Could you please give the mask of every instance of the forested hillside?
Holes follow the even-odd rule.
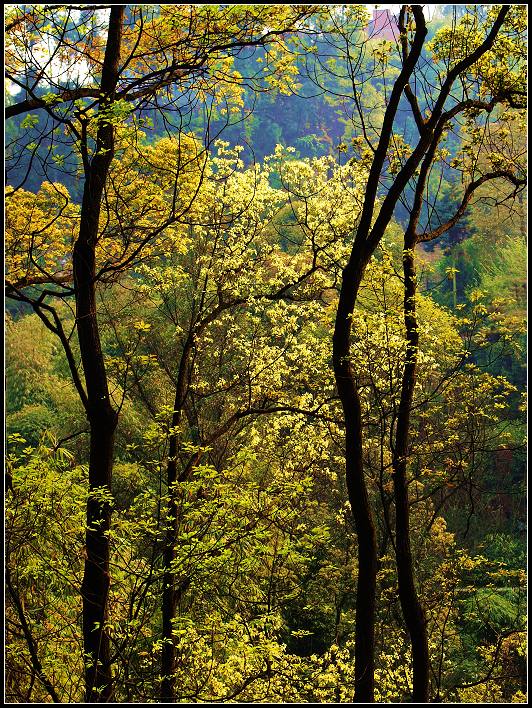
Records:
[[[9,5],[5,17],[6,120],[5,279],[6,309],[5,695],[8,702],[526,703],[526,108],[527,9],[522,5],[425,6],[289,5]]]

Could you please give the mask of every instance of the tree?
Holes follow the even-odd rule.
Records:
[[[434,219],[420,226],[426,181],[432,168],[441,158],[441,145],[451,124],[464,115],[474,122],[489,121],[495,105],[522,107],[524,94],[524,67],[520,58],[524,24],[518,8],[505,7],[465,14],[458,23],[443,29],[432,42],[432,51],[445,67],[436,77],[430,76],[421,59],[427,35],[427,27],[422,8],[402,6],[398,22],[400,34],[396,55],[392,46],[384,50],[384,62],[392,52],[399,70],[390,87],[382,120],[377,130],[365,120],[356,69],[368,43],[352,44],[353,35],[348,18],[335,16],[330,19],[338,34],[337,46],[344,46],[344,71],[352,81],[354,103],[359,108],[358,115],[353,112],[369,173],[361,215],[354,234],[351,255],[343,271],[333,342],[333,360],[337,385],[344,412],[346,449],[346,476],[359,544],[359,578],[357,592],[357,624],[355,701],[368,702],[374,699],[374,638],[377,562],[375,523],[365,480],[363,452],[363,433],[358,378],[351,362],[352,317],[360,285],[369,260],[380,242],[398,204],[411,194],[404,248],[405,318],[408,346],[394,442],[395,470],[396,545],[400,598],[413,647],[414,699],[424,703],[429,697],[429,663],[425,619],[415,589],[409,533],[407,477],[409,419],[415,376],[418,341],[415,314],[415,276],[413,251],[417,242],[432,240],[442,234],[460,218],[476,189],[489,180],[504,177],[517,189],[526,182],[519,172],[507,167],[480,172],[476,161],[469,172],[458,208],[449,220],[433,228]],[[414,119],[418,134],[410,146],[395,130],[400,105],[407,107]],[[518,58],[514,67],[508,68],[508,46]],[[423,95],[430,97],[425,114],[421,112],[419,98]],[[383,201],[376,200],[383,184]],[[471,25],[475,28],[475,34],[467,34]]]
[[[13,7],[7,16],[7,79],[24,92],[23,97],[6,108],[7,119],[37,110],[46,117],[39,140],[49,140],[51,156],[62,132],[66,132],[69,152],[84,179],[77,234],[71,248],[71,276],[66,283],[39,263],[40,280],[7,282],[7,296],[31,305],[64,346],[74,381],[90,425],[89,494],[87,505],[86,560],[82,587],[84,640],[86,659],[86,700],[107,702],[113,694],[110,642],[105,628],[109,587],[109,531],[111,512],[108,496],[111,488],[114,441],[118,412],[112,405],[97,316],[96,286],[103,273],[97,271],[96,253],[101,237],[101,217],[105,223],[105,191],[110,168],[117,149],[117,125],[129,117],[131,123],[147,108],[171,110],[179,116],[178,126],[199,97],[222,93],[221,100],[230,103],[233,83],[245,80],[230,71],[232,57],[245,49],[277,42],[309,12],[299,8],[228,8],[213,12],[209,7],[173,6],[160,10],[114,6],[104,21],[94,7],[81,11],[64,5],[55,8]],[[74,297],[76,305],[76,329],[83,372],[83,385],[67,336],[54,307],[48,301],[56,297]],[[165,216],[165,226],[171,226],[182,211],[174,202]],[[161,230],[161,225],[143,234],[135,254]],[[127,268],[131,254],[108,267],[115,275]],[[26,289],[39,283],[49,285],[36,295]],[[23,146],[34,154],[39,146],[33,142]],[[178,162],[173,171],[175,181],[182,165]],[[28,259],[35,263],[32,243]],[[127,245],[131,234],[120,233]]]
[[[285,372],[284,358],[302,366],[310,353],[291,328],[306,318],[312,320],[324,291],[331,286],[329,269],[341,247],[339,232],[327,226],[323,214],[327,192],[335,197],[333,218],[340,223],[353,220],[352,199],[357,198],[359,169],[346,167],[330,180],[331,159],[283,165],[281,149],[262,166],[243,171],[238,156],[221,143],[205,186],[192,212],[181,257],[172,256],[139,269],[140,288],[159,303],[158,336],[164,319],[183,336],[166,353],[165,371],[173,371],[173,360],[180,362],[169,383],[176,390],[169,424],[166,484],[169,496],[164,554],[162,664],[161,698],[175,698],[176,645],[173,627],[184,584],[176,579],[175,560],[179,553],[177,529],[180,525],[180,487],[191,479],[204,451],[258,416],[290,411],[320,418],[321,403],[299,405],[283,398],[278,389],[282,375],[290,382],[288,390],[299,386],[295,364]],[[263,322],[275,323],[278,344],[267,344],[262,333]],[[214,335],[223,343],[223,354],[207,353],[203,340],[209,342]],[[279,170],[286,187],[278,190],[268,184],[275,170]],[[152,411],[158,407],[135,374],[136,383]],[[290,255],[284,252],[278,236],[281,227],[292,244]],[[221,369],[210,393],[208,383],[217,370],[215,361]],[[162,343],[152,348],[152,354],[166,349]],[[238,331],[245,322],[251,332]]]

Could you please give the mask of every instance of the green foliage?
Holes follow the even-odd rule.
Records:
[[[19,676],[15,685],[10,679],[7,686],[8,696],[32,695],[32,701],[45,702],[51,699],[40,682],[34,683],[22,668],[31,662],[22,627],[26,624],[37,643],[37,653],[45,675],[50,679],[61,701],[79,700],[82,695],[79,685],[72,677],[82,675],[83,669],[79,612],[79,588],[83,564],[84,520],[86,497],[86,474],[84,469],[76,465],[71,454],[55,445],[53,440],[36,448],[27,445],[20,436],[15,436],[8,451],[6,465],[10,480],[10,489],[6,501],[7,617],[10,628],[7,638],[8,670],[11,677]]]

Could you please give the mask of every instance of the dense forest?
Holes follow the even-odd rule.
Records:
[[[5,255],[6,269],[5,695],[8,702],[526,703],[525,469],[527,8],[523,5],[356,6],[351,5],[9,5],[5,17],[6,125]]]

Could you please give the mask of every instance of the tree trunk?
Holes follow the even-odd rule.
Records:
[[[172,629],[180,594],[172,567],[175,557],[175,548],[177,535],[178,513],[175,484],[179,481],[177,475],[177,460],[178,432],[172,431],[169,438],[169,448],[167,470],[167,481],[169,500],[167,512],[167,528],[164,542],[163,561],[162,634],[161,681],[160,696],[162,702],[175,701],[176,694],[174,677],[176,653]],[[185,343],[181,358],[177,377],[174,407],[172,418],[172,428],[176,428],[180,423],[188,386],[189,367],[193,344],[193,339],[191,334]]]
[[[102,498],[102,494],[108,494],[111,486],[114,440],[114,430],[116,426],[116,414],[109,405],[108,411],[97,412],[90,424],[89,496],[87,506],[86,555],[82,588],[83,606],[83,628],[84,650],[86,658],[86,702],[108,702],[112,696],[112,680],[109,639],[105,626],[107,619],[107,605],[110,581],[109,570],[109,540],[107,534],[110,527],[111,511],[109,502]]]
[[[409,501],[407,471],[410,419],[410,415],[416,378],[417,357],[419,337],[417,323],[415,298],[416,294],[416,275],[414,259],[415,235],[410,230],[405,237],[405,249],[403,253],[404,291],[404,310],[407,345],[397,423],[392,463],[396,520],[396,558],[400,603],[412,644],[413,674],[413,701],[421,703],[429,702],[429,656],[425,614],[416,590],[410,542]]]
[[[361,403],[349,358],[350,346],[351,317],[367,261],[363,261],[354,265],[350,263],[344,270],[333,338],[333,362],[337,387],[344,413],[346,438],[346,476],[348,495],[355,523],[358,545],[358,574],[356,602],[355,655],[355,686],[354,701],[363,703],[374,702],[375,626],[377,552],[376,535],[374,521],[364,476],[363,459]]]
[[[87,395],[87,415],[90,427],[89,490],[87,506],[86,555],[82,587],[86,696],[86,702],[108,702],[113,696],[109,638],[106,628],[109,587],[109,531],[111,515],[109,500],[111,485],[115,431],[117,422],[117,415],[111,404],[97,318],[95,285],[96,261],[95,251],[98,238],[99,220],[103,191],[113,154],[114,140],[114,127],[102,121],[98,128],[96,139],[96,151],[90,165],[85,166],[86,174],[81,211],[79,235],[73,250],[73,269],[76,299],[76,322]],[[110,13],[109,27],[101,80],[101,110],[112,102],[118,75],[124,6],[113,6]]]
[[[375,208],[379,185],[393,131],[394,122],[402,94],[414,70],[422,49],[427,31],[422,9],[413,5],[412,10],[416,25],[416,33],[409,52],[405,52],[403,66],[394,84],[383,119],[382,127],[368,176],[363,206],[348,265],[344,268],[333,337],[333,363],[337,388],[343,408],[346,431],[346,478],[349,498],[354,518],[358,544],[358,571],[355,636],[355,702],[374,702],[376,578],[378,561],[375,524],[364,476],[363,459],[363,435],[360,398],[350,362],[350,344],[351,320],[358,292],[367,264],[382,237],[404,188],[422,158],[425,147],[422,140],[394,181],[383,202],[374,221]],[[406,7],[402,7],[400,15],[400,25],[404,24]]]

